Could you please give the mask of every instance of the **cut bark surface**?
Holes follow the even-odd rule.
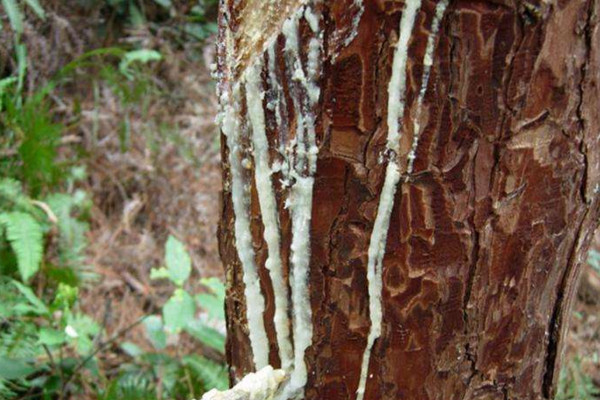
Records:
[[[381,273],[383,323],[370,355],[364,400],[552,399],[562,358],[569,314],[586,252],[598,224],[600,175],[600,0],[449,1],[435,35],[430,75],[424,80],[426,54],[439,1],[422,0],[408,39],[404,100],[405,109],[401,116],[399,151],[389,151],[385,144],[388,136],[389,87],[402,17],[411,1],[349,0],[282,2],[282,18],[272,19],[251,47],[243,37],[245,9],[253,1],[221,1],[218,75],[220,93],[231,93],[232,86],[244,84],[244,74],[255,60],[262,61],[263,106],[272,165],[282,165],[293,148],[303,112],[314,115],[318,151],[311,210],[309,280],[312,341],[304,356],[308,378],[302,394],[307,399],[356,399],[367,341],[372,328],[368,269],[370,244],[389,163],[397,162],[401,176],[393,201]],[[255,369],[247,319],[248,305],[236,240],[230,162],[223,162],[224,185],[219,240],[228,283],[226,307],[228,331],[227,354],[234,383]],[[249,161],[243,171],[254,255],[265,303],[264,324],[269,343],[269,364],[280,367],[276,328],[274,290],[266,263],[268,252],[256,180],[246,101],[242,99],[237,116],[241,138],[236,156]],[[315,37],[323,40],[318,78],[318,102],[309,108],[293,106],[309,97],[289,61],[282,27],[286,19],[310,6],[322,15],[316,32],[308,17],[298,19],[299,65],[308,72]],[[280,168],[273,168],[272,180],[277,204],[283,274],[290,283],[293,234],[289,203],[294,185]],[[223,138],[223,160],[228,160],[231,149]],[[423,82],[427,82],[422,103],[418,100]],[[298,310],[288,309],[291,325]],[[415,164],[408,168],[412,149]],[[231,106],[224,96],[221,107]]]

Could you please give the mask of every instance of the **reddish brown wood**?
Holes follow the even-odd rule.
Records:
[[[384,331],[375,345],[365,400],[551,399],[557,379],[570,309],[583,259],[599,217],[600,119],[600,0],[466,1],[451,1],[441,25],[429,86],[420,123],[423,128],[414,172],[397,192],[384,263]],[[323,3],[326,51],[318,118],[319,155],[313,206],[310,282],[314,329],[313,343],[306,356],[310,371],[305,399],[354,400],[370,324],[366,275],[367,253],[386,165],[380,162],[386,139],[387,88],[403,1],[367,0],[356,38],[344,48],[355,12],[351,0],[330,0]],[[245,303],[241,270],[235,247],[228,165],[225,161],[222,218],[219,233],[221,254],[227,273],[228,358],[235,380],[253,369],[245,319]],[[415,99],[422,80],[422,61],[436,1],[423,0],[409,47],[407,106],[400,160],[405,160],[411,146]],[[270,363],[278,365],[273,316],[273,293],[264,262],[267,256],[255,187],[252,191],[252,226],[263,291],[267,300],[265,322],[271,345]],[[287,270],[291,232],[288,211],[283,207],[287,192],[277,184],[282,229],[284,266]],[[291,109],[291,81],[282,56],[283,39],[279,37],[278,72],[286,91],[287,109]],[[268,135],[275,149],[278,135],[273,113],[267,109]],[[222,7],[241,14],[246,2],[223,1]],[[244,27],[238,20],[225,21],[222,14],[220,31]],[[220,47],[220,70],[224,68],[225,46]],[[286,123],[293,127],[296,118],[290,110]],[[301,31],[309,32],[304,20]]]

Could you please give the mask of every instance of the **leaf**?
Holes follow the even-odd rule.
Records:
[[[59,253],[59,258],[62,265],[72,268],[76,273],[77,277],[84,278],[88,269],[86,265],[86,250],[88,245],[87,234],[89,230],[89,224],[78,215],[86,212],[88,207],[88,199],[85,193],[78,191],[71,195],[62,193],[55,193],[48,196],[45,200],[58,219],[59,241],[58,239]]]
[[[191,369],[199,377],[203,384],[205,390],[208,391],[213,389],[222,390],[227,390],[229,383],[227,368],[223,365],[217,363],[201,356],[187,356],[183,358],[183,364]]]
[[[0,197],[4,197],[4,198],[13,200],[14,199],[19,199],[24,197],[22,189],[21,183],[15,179],[9,178],[0,178]]]
[[[42,228],[38,222],[29,214],[21,212],[12,212],[8,213],[0,214],[0,224],[5,228],[7,238],[17,258],[18,267],[22,280],[26,282],[39,270],[43,255],[43,233]]]
[[[18,5],[15,0],[1,0],[9,20],[12,28],[15,33],[20,36],[23,32],[23,16],[21,11]]]
[[[225,353],[225,338],[223,334],[212,328],[208,326],[201,321],[197,320],[194,320],[187,325],[185,330],[191,335],[198,340],[207,346],[212,348],[223,354]]]
[[[226,292],[225,290],[225,286],[223,282],[219,279],[215,277],[210,277],[212,278],[204,278],[200,280],[200,283],[208,288],[218,297],[223,299],[224,301]]]
[[[171,1],[172,0],[154,0],[154,2],[167,9],[171,9],[173,7]]]
[[[170,279],[170,275],[168,270],[165,268],[161,268],[157,269],[153,268],[150,272],[150,277],[152,280],[163,279]]]
[[[77,275],[73,269],[69,268],[58,267],[50,264],[48,264],[45,270],[46,275],[52,280],[60,284],[63,284],[74,287],[79,285],[80,281]]]
[[[0,178],[0,209],[8,209],[12,211],[19,210],[35,215],[39,211],[36,207],[32,205],[31,201],[23,192],[21,183],[15,179],[7,178]]]
[[[164,328],[163,322],[161,316],[150,316],[143,321],[146,331],[146,335],[156,350],[161,350],[166,347],[167,337]]]
[[[17,43],[15,46],[15,51],[17,62],[17,78],[18,76],[17,85],[17,93],[22,93],[24,82],[25,77],[27,69],[27,49],[25,45],[21,43]]]
[[[56,346],[65,343],[67,339],[64,332],[49,328],[41,328],[39,334],[39,343],[43,345],[50,346]]]
[[[11,282],[27,300],[34,306],[32,309],[35,313],[40,314],[49,314],[49,311],[45,304],[36,296],[30,287],[24,285],[16,281]]]
[[[205,278],[201,279],[201,284],[209,289],[213,293],[202,293],[197,295],[196,299],[200,307],[207,311],[210,317],[220,321],[225,321],[225,315],[224,307],[225,297],[225,287],[222,281],[217,278],[211,277],[213,278]]]
[[[145,64],[151,61],[158,61],[162,59],[162,55],[158,52],[154,50],[146,49],[140,49],[127,52],[122,59],[119,65],[119,70],[123,75],[129,79],[133,79],[133,75],[130,68],[131,64],[138,62]]]
[[[30,7],[39,18],[44,19],[45,19],[45,12],[43,8],[38,1],[39,0],[24,0],[26,4]]]
[[[199,306],[207,312],[211,318],[221,321],[225,321],[224,301],[213,294],[203,293],[196,295],[196,300]]]
[[[17,78],[13,76],[14,77],[3,78],[5,79],[0,79],[0,98],[3,96],[7,89],[9,87],[15,83],[16,83],[18,79]],[[2,107],[0,107],[0,112],[2,109]]]
[[[92,319],[87,315],[79,313],[74,315],[69,315],[67,328],[65,332],[70,333],[71,338],[69,339],[74,343],[76,351],[80,355],[87,355],[93,350],[93,343],[92,338],[96,336],[101,330],[100,326]]]
[[[165,260],[167,268],[169,272],[170,279],[175,283],[180,286],[188,279],[191,273],[191,260],[189,255],[183,244],[173,236],[169,236],[165,249]]]
[[[173,295],[163,307],[163,317],[166,328],[173,332],[178,332],[184,328],[194,319],[196,308],[193,298],[185,291],[181,289],[177,289]]]
[[[45,188],[55,187],[65,176],[62,172],[63,164],[57,162],[57,149],[60,143],[61,134],[65,128],[58,121],[49,109],[49,105],[41,99],[28,98],[14,121],[22,132],[23,138],[18,148],[18,152],[21,159],[21,173],[32,197],[38,197]]]
[[[135,358],[140,356],[144,354],[144,352],[140,347],[135,344],[131,342],[125,342],[120,345],[121,348],[125,353],[131,357]]]
[[[10,380],[22,379],[35,372],[35,368],[32,367],[22,360],[11,359],[0,356],[0,378]]]
[[[134,28],[138,28],[146,23],[146,20],[143,14],[139,9],[134,3],[135,2],[130,2],[129,5],[130,23]]]
[[[58,287],[55,293],[55,297],[52,303],[52,310],[70,310],[77,300],[79,293],[78,287],[63,283],[59,283]]]

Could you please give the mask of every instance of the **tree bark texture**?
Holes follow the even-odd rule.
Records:
[[[582,264],[599,217],[600,119],[600,0],[451,0],[446,4],[431,0],[277,0],[221,0],[218,76],[224,125],[223,146],[223,207],[219,231],[220,249],[227,276],[227,352],[233,383],[257,368],[258,335],[248,323],[249,312],[262,311],[252,324],[262,324],[267,338],[267,364],[282,367],[281,317],[287,326],[295,357],[285,367],[294,372],[303,358],[306,370],[304,386],[289,397],[336,400],[361,398],[370,400],[551,399],[558,376],[571,306]],[[262,129],[259,116],[263,115],[279,242],[271,240],[273,219],[268,225],[259,178],[261,166],[254,135]],[[254,267],[264,307],[248,296],[248,274]],[[303,220],[298,185],[311,184],[309,216]],[[309,256],[306,277],[307,303],[302,303],[301,259]],[[392,190],[388,224],[377,215],[385,212],[384,190]],[[298,353],[298,340],[300,332],[310,333],[307,351]],[[315,168],[311,168],[310,123],[315,132]],[[309,315],[312,330],[302,331],[293,326]],[[357,394],[365,364],[367,372],[363,395]],[[378,266],[376,239],[381,243],[383,262]],[[247,225],[239,224],[237,212],[247,212]],[[375,325],[378,303],[381,307],[380,333]],[[274,269],[281,267],[282,282],[273,280]],[[395,120],[398,145],[390,145]],[[294,235],[304,235],[309,253],[300,250],[303,241]],[[252,109],[258,94],[261,114]],[[240,250],[246,232],[249,245]],[[277,305],[287,305],[277,318]],[[371,285],[380,277],[381,288]]]

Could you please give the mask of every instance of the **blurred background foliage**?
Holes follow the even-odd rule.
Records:
[[[224,289],[216,253],[214,204],[219,183],[217,134],[213,122],[215,103],[208,67],[212,60],[212,36],[215,31],[216,1],[124,0],[0,0],[0,399],[185,399],[201,396],[207,389],[227,387],[228,379],[224,359]]]
[[[0,399],[196,399],[210,389],[228,386],[224,352],[224,290],[216,240],[220,181],[218,135],[213,120],[217,106],[209,68],[213,62],[217,0],[0,0]],[[600,253],[592,252],[575,312],[566,363],[560,381],[558,400],[597,398],[600,373]]]

